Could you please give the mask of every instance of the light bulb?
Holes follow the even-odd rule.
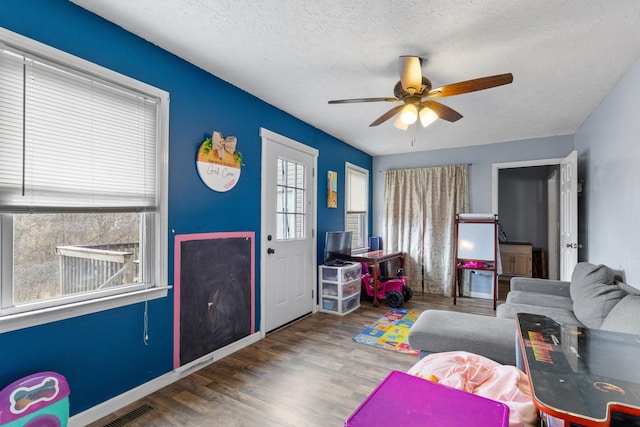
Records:
[[[408,125],[407,124],[403,122],[401,113],[399,114],[394,122],[394,127],[395,127],[400,130],[406,130],[408,129]]]
[[[420,121],[423,127],[426,127],[432,123],[437,119],[438,119],[438,116],[433,110],[426,106],[422,106],[419,113],[420,119]]]
[[[404,108],[402,110],[400,116],[402,121],[407,125],[415,123],[418,117],[417,107],[413,104],[406,104]]]

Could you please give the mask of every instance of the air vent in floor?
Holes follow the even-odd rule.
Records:
[[[150,405],[145,404],[127,413],[113,421],[108,423],[103,426],[105,427],[119,427],[123,426],[136,419],[142,416],[153,409]]]

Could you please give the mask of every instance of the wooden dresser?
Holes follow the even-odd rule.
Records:
[[[527,243],[500,243],[500,255],[502,267],[502,275],[504,278],[508,278],[516,276],[527,277],[532,277],[532,260],[533,248],[531,244]]]

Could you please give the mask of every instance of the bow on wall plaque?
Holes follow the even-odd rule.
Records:
[[[207,186],[215,191],[224,192],[229,190],[235,186],[239,180],[242,163],[242,154],[236,150],[237,140],[236,136],[229,136],[225,138],[220,132],[214,131],[211,138],[205,139],[200,146],[197,155],[197,169],[200,177]]]

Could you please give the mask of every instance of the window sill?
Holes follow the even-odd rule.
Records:
[[[0,317],[0,333],[12,331],[89,314],[125,306],[155,299],[166,297],[170,286],[155,288],[106,297],[98,299],[73,303],[16,314],[13,314]]]

